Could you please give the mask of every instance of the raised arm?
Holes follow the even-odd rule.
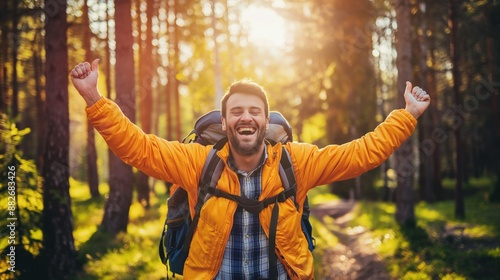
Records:
[[[126,117],[115,103],[101,96],[97,88],[98,72],[98,58],[92,64],[85,62],[76,65],[70,73],[71,81],[79,93],[83,97],[87,104],[86,110],[88,118],[94,127],[100,134],[117,157],[126,163],[137,168],[150,176],[187,187],[197,187],[198,177],[204,162],[197,159],[204,159],[208,153],[207,147],[203,147],[199,145],[185,145],[175,141],[168,141],[151,134],[146,134]]]
[[[364,136],[342,145],[330,145],[322,149],[312,145],[296,145],[294,154],[298,172],[297,178],[302,177],[308,188],[337,181],[345,180],[358,176],[363,173],[378,166],[390,156],[413,132],[417,123],[416,119],[427,109],[430,103],[430,97],[424,90],[418,87],[412,88],[411,82],[407,82],[404,95],[406,103],[405,109],[396,110],[391,113],[384,122],[377,126],[375,130],[364,135]],[[302,160],[298,157],[301,157],[307,160]]]

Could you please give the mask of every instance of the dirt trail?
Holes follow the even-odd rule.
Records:
[[[323,221],[325,217],[333,217],[336,226],[328,228],[334,235],[338,237],[339,242],[335,247],[326,249],[322,259],[323,279],[349,280],[354,279],[382,280],[387,279],[392,279],[386,270],[385,264],[372,246],[373,240],[370,232],[362,227],[349,227],[348,224],[353,217],[352,211],[355,206],[355,202],[344,201],[321,204],[311,207],[311,212],[318,220]]]

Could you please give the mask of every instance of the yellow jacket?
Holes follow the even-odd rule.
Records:
[[[106,98],[102,98],[87,110],[88,118],[103,137],[113,152],[126,163],[139,169],[150,176],[183,186],[188,193],[192,216],[196,204],[198,183],[205,160],[212,146],[204,146],[197,144],[183,144],[176,141],[167,141],[153,135],[147,135],[124,116],[116,104]],[[416,126],[416,119],[409,113],[402,109],[393,111],[384,122],[373,131],[360,138],[342,145],[330,145],[321,149],[314,145],[302,143],[288,143],[284,145],[290,153],[298,187],[296,200],[301,207],[309,190],[316,186],[355,177],[379,165],[410,136]],[[203,205],[197,229],[194,234],[184,270],[184,279],[213,279],[217,274],[223,258],[224,251],[233,223],[233,216],[237,207],[235,202],[224,198],[212,197]],[[290,199],[280,204],[276,238],[276,254],[286,268],[291,279],[312,279],[314,274],[313,269],[313,258],[301,229],[301,214],[297,210]],[[259,200],[276,195],[283,190],[278,170],[281,156],[281,143],[267,147],[268,157],[263,167],[262,176],[262,193]],[[227,166],[229,148],[227,144],[217,153],[226,165],[217,186],[220,190],[240,196],[240,188],[237,174]],[[262,211],[259,216],[265,234],[269,236],[270,221],[273,205]]]

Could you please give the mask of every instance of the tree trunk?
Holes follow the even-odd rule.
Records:
[[[491,3],[493,1],[489,1],[488,8],[485,17],[488,28],[486,42],[488,60],[488,88],[487,89],[491,95],[490,107],[493,115],[492,118],[495,122],[500,119],[500,96],[498,88],[500,84],[500,59],[498,54],[498,50],[500,47],[500,21],[498,18],[498,14],[500,11],[500,5]],[[500,159],[500,148],[496,144],[491,154],[495,160],[492,167],[493,171],[496,176],[496,181],[494,185],[494,189],[490,197],[490,201],[495,202],[500,202]],[[500,125],[493,125],[493,143],[500,143]],[[495,50],[497,50],[497,54],[495,55]],[[496,91],[493,87],[497,87]]]
[[[219,44],[217,40],[218,35],[217,26],[217,21],[215,5],[217,0],[211,0],[211,26],[213,30],[214,56],[214,86],[215,84],[214,91],[215,95],[214,100],[214,108],[220,109],[220,101],[222,98],[223,93],[222,84],[222,75],[219,51]]]
[[[94,129],[92,125],[88,119],[87,121],[87,164],[87,175],[89,190],[92,198],[96,199],[100,197],[99,187],[99,183],[97,167],[97,154],[95,142],[95,134]],[[88,0],[86,0],[83,6],[83,19],[84,35],[83,44],[85,52],[85,61],[91,62],[94,59],[92,54],[91,47],[91,33],[89,21],[90,21],[89,16]]]
[[[178,16],[179,10],[179,0],[174,0],[174,37],[173,46],[174,54],[173,58],[174,64],[174,76],[173,74],[174,82],[174,87],[175,109],[176,131],[176,136],[175,140],[181,141],[182,137],[181,120],[180,108],[180,104],[179,81],[177,77],[177,73],[179,73],[179,66],[180,68],[179,60],[180,52],[179,48],[180,40],[180,28],[177,23]]]
[[[358,100],[356,97],[356,91],[352,90],[348,92],[350,96],[349,101],[349,105],[350,131],[350,135],[352,139],[356,139],[360,137],[358,134],[357,128],[359,124],[357,124],[357,109],[359,108],[359,104],[356,104],[356,100]],[[356,176],[353,181],[353,195],[350,195],[350,199],[359,200],[362,198],[361,179],[362,175]]]
[[[19,96],[18,98],[19,91],[17,67],[18,65],[18,58],[19,36],[18,24],[19,16],[17,13],[19,3],[16,1],[14,1],[13,5],[13,13],[12,18],[13,16],[12,31],[12,60],[13,58],[12,65],[12,92],[11,113],[11,117],[16,118],[19,112]]]
[[[143,43],[139,36],[139,43],[143,46],[139,49],[141,50],[140,63],[140,80],[139,92],[140,96],[139,100],[141,127],[145,133],[151,133],[152,101],[152,96],[153,86],[152,82],[155,74],[155,69],[152,57],[153,53],[152,48],[153,35],[152,28],[152,21],[155,9],[153,0],[147,0],[146,19],[146,39]],[[138,200],[145,208],[149,208],[150,204],[150,196],[149,177],[144,173],[139,171],[137,175],[137,190]]]
[[[46,102],[51,105],[47,107],[47,132],[44,153],[44,165],[42,174],[44,179],[43,186],[43,199],[44,205],[42,222],[43,234],[43,250],[41,259],[45,261],[46,275],[39,277],[46,279],[68,279],[76,267],[76,252],[74,244],[71,205],[69,193],[69,120],[68,95],[68,75],[67,30],[66,8],[67,4],[65,0],[60,0],[57,6],[47,6],[53,13],[46,17],[45,30],[46,72]]]
[[[106,24],[106,30],[105,55],[106,59],[105,64],[105,72],[106,80],[105,78],[106,88],[106,96],[107,98],[111,98],[111,86],[112,82],[111,77],[111,58],[109,42],[110,26],[109,24],[110,20],[109,16],[110,10],[110,5],[112,1],[113,0],[106,0],[106,18],[105,16]]]
[[[225,12],[224,17],[225,32],[227,35],[226,45],[228,56],[227,54],[229,66],[229,73],[226,72],[225,78],[230,81],[236,80],[234,76],[236,72],[235,69],[234,51],[233,48],[232,35],[230,27],[235,25],[232,21],[232,17],[233,11],[228,4],[228,0],[224,0],[223,3]],[[220,99],[215,101],[220,105]],[[219,105],[216,104],[217,109]],[[222,88],[222,81],[221,86]]]
[[[117,79],[115,79],[116,97],[116,102],[124,114],[133,122],[135,122],[135,93],[133,45],[131,7],[131,0],[115,0],[115,21],[121,23],[116,25],[116,65],[115,71]],[[115,156],[110,153],[109,166],[110,177],[109,182],[110,188],[109,197],[105,205],[105,211],[101,227],[102,230],[114,234],[127,231],[129,211],[132,199],[134,176],[133,178],[132,167],[126,164]]]
[[[1,40],[2,44],[0,44],[0,88],[0,113],[7,113],[8,87],[8,75],[7,71],[8,51],[8,39],[9,29],[7,20],[4,16],[0,21],[1,27]],[[8,9],[8,1],[2,1],[2,10],[7,11]]]
[[[167,14],[167,18],[166,20],[167,24],[168,46],[169,49],[168,54],[167,77],[168,78],[166,90],[165,95],[166,93],[166,139],[170,140],[174,140],[173,131],[173,113],[175,106],[173,106],[172,101],[175,101],[175,90],[176,86],[175,75],[175,69],[174,58],[177,54],[173,49],[173,45],[175,42],[175,34],[173,30],[175,27],[175,21],[170,20],[170,15],[173,14],[175,15],[175,8],[172,6],[171,1],[167,1],[166,6]]]
[[[42,64],[43,66],[42,60],[39,53],[40,51],[38,44],[39,40],[35,37],[35,42],[36,46],[33,51],[33,65],[34,71],[35,89],[36,115],[36,130],[37,134],[36,135],[37,146],[36,153],[36,164],[38,172],[42,173],[43,167],[44,145],[46,134],[46,105],[41,82],[41,77],[43,74]]]
[[[435,30],[432,30],[433,37],[430,41],[430,50],[429,50],[431,65],[428,75],[428,92],[432,101],[429,109],[426,114],[430,114],[432,128],[431,133],[434,131],[444,131],[440,119],[440,113],[437,105],[439,100],[437,83],[436,70],[438,68],[435,56]],[[436,134],[430,136],[431,137],[435,146],[432,154],[433,168],[433,172],[432,183],[436,200],[440,201],[444,199],[444,193],[442,183],[442,170],[441,166],[442,144],[445,140],[440,137],[436,137]]]
[[[387,115],[385,111],[386,98],[382,86],[384,82],[382,77],[383,73],[380,69],[381,64],[380,61],[381,61],[380,57],[375,57],[374,63],[375,65],[375,69],[377,69],[375,79],[375,87],[377,90],[377,94],[378,114],[381,114],[382,119],[386,119]],[[391,167],[391,157],[390,157],[380,165],[380,177],[382,177],[383,185],[383,201],[393,201],[392,194],[393,189],[389,187],[389,183],[388,172]],[[379,47],[381,44],[381,40],[383,36],[384,28],[378,31],[376,43]]]
[[[431,203],[435,201],[435,195],[433,185],[434,170],[433,165],[434,163],[433,156],[435,145],[431,138],[433,127],[431,119],[431,109],[425,115],[424,113],[419,122],[420,131],[419,136],[420,156],[419,160],[420,164],[419,181],[419,186],[421,189],[420,194],[424,200]],[[420,68],[421,72],[420,87],[429,92],[430,92],[428,84],[427,49],[427,22],[426,5],[423,1],[420,5],[421,32],[418,36],[420,48]]]
[[[414,168],[412,152],[412,139],[410,138],[402,144],[400,148],[396,150],[395,155],[397,178],[396,203],[396,220],[401,225],[410,226],[414,226],[416,222],[414,210],[414,197],[413,182]],[[396,34],[397,66],[398,72],[397,84],[398,88],[397,93],[398,107],[405,108],[405,102],[403,94],[405,89],[405,82],[410,81],[412,77],[411,56],[411,51],[410,4],[410,0],[395,0],[396,17],[398,26]]]
[[[459,2],[456,0],[450,0],[449,26],[451,33],[450,48],[451,54],[452,70],[453,82],[454,102],[457,110],[462,104],[462,97],[460,91],[462,82],[459,69],[460,59],[460,52],[458,49],[458,38]],[[455,143],[455,151],[456,155],[455,162],[456,175],[455,198],[455,218],[465,219],[465,210],[463,192],[463,180],[465,172],[464,163],[464,142],[461,133],[461,125],[464,121],[462,114],[455,114],[456,122],[453,128],[454,129]]]

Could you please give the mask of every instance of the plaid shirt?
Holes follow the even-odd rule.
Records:
[[[245,279],[265,279],[269,277],[268,239],[261,227],[258,214],[253,214],[240,207],[235,211],[233,226],[225,250],[221,266],[216,279],[220,280]],[[241,189],[241,195],[247,198],[258,199],[261,193],[262,167],[267,157],[267,153],[265,151],[260,164],[255,170],[248,172],[241,171],[236,169],[231,156],[229,159],[229,166],[237,172]],[[278,259],[276,264],[278,273],[278,280],[286,280],[288,277],[283,265]]]

